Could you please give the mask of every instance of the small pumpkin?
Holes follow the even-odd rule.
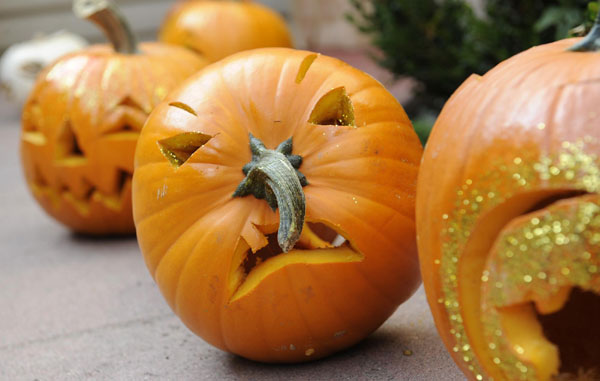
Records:
[[[470,380],[510,380],[591,379],[600,358],[600,207],[600,53],[600,28],[597,24],[585,40],[568,39],[530,49],[503,62],[483,76],[472,75],[450,98],[435,124],[425,151],[418,183],[417,220],[420,263],[426,291],[438,330],[455,361]]]
[[[133,171],[133,156],[138,136],[148,114],[174,86],[206,64],[204,59],[182,48],[158,43],[137,44],[124,21],[110,3],[104,1],[76,0],[74,9],[79,15],[97,22],[111,39],[114,46],[98,45],[66,55],[44,70],[39,76],[23,110],[22,121],[21,156],[26,180],[35,198],[50,215],[75,231],[93,234],[132,233],[134,229],[131,208],[131,178]]]
[[[263,362],[297,362],[320,358],[350,346],[374,331],[419,286],[414,220],[414,198],[421,145],[402,107],[384,87],[370,76],[338,60],[310,52],[281,48],[267,48],[235,54],[206,68],[169,95],[151,114],[138,142],[133,187],[134,216],[139,244],[149,269],[170,306],[193,332],[218,348]]]
[[[265,6],[249,1],[229,1],[199,0],[178,2],[167,15],[159,32],[159,41],[175,44],[187,47],[201,54],[211,62],[217,61],[227,56],[240,51],[265,47],[293,47],[290,33],[283,18],[277,13]]]

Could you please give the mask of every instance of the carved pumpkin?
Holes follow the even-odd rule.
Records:
[[[21,154],[26,180],[36,199],[49,214],[75,231],[97,234],[120,233],[132,233],[134,229],[131,208],[131,178],[133,171],[133,156],[138,136],[148,114],[174,86],[206,64],[202,58],[182,48],[155,43],[143,43],[137,47],[127,29],[107,31],[113,39],[114,48],[107,45],[95,46],[64,56],[40,74],[24,108],[22,118]],[[112,8],[84,8],[80,11],[88,17],[113,29],[119,22]]]
[[[269,48],[236,54],[204,69],[172,94],[152,112],[138,142],[133,188],[134,215],[139,243],[148,267],[171,307],[192,331],[219,348],[256,360],[270,362],[296,362],[320,358],[356,343],[377,328],[419,285],[413,210],[417,171],[422,149],[409,120],[399,103],[376,80],[336,59],[307,52],[281,48]]]
[[[239,51],[265,47],[292,47],[291,37],[285,22],[280,15],[265,6],[248,1],[186,1],[177,3],[169,13],[164,21],[159,34],[159,41],[185,46],[201,54],[211,62],[217,61]]]
[[[421,268],[428,299],[439,331],[455,361],[470,380],[548,380],[555,376],[567,379],[598,379],[590,375],[600,360],[600,232],[600,53],[600,31],[596,25],[595,32],[573,49],[575,39],[564,40],[530,49],[502,63],[483,76],[473,75],[458,89],[445,106],[435,125],[426,148],[419,178],[417,202],[418,239]]]

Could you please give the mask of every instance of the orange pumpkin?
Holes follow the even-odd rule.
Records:
[[[455,93],[444,107],[426,147],[419,177],[417,201],[417,229],[422,276],[438,330],[455,361],[470,380],[548,380],[557,375],[571,379],[572,375],[590,376],[600,359],[600,187],[600,53],[600,31],[596,25],[595,32],[573,49],[575,38],[533,48],[505,61],[483,76],[472,75]]]
[[[402,107],[382,85],[368,75],[336,59],[304,51],[281,48],[268,48],[236,54],[204,69],[171,94],[151,114],[138,142],[133,188],[134,215],[139,243],[148,267],[169,304],[191,330],[218,348],[255,360],[270,362],[297,362],[320,358],[356,343],[376,329],[419,286],[414,220],[414,196],[421,145]]]
[[[133,171],[133,156],[138,136],[147,116],[175,85],[205,65],[206,61],[183,48],[154,43],[136,45],[128,29],[112,8],[94,7],[93,2],[85,2],[90,8],[78,8],[82,17],[87,17],[107,28],[107,33],[113,40],[114,47],[99,45],[62,57],[40,74],[23,110],[22,123],[21,154],[26,180],[36,199],[49,214],[75,231],[95,234],[132,233],[134,229],[131,207],[131,178]]]
[[[185,46],[201,54],[212,63],[239,51],[267,47],[292,47],[291,37],[285,22],[280,15],[265,6],[248,1],[186,1],[177,3],[169,13],[164,21],[159,34],[159,41]]]

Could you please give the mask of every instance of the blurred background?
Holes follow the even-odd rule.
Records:
[[[598,1],[579,0],[276,0],[255,0],[278,11],[284,16],[292,31],[296,47],[316,51],[337,57],[369,73],[382,82],[406,108],[422,140],[425,141],[433,122],[447,98],[472,73],[482,74],[503,60],[532,46],[572,36],[584,35],[590,27],[598,8]],[[0,5],[0,53],[13,44],[62,29],[72,32],[91,42],[105,41],[99,30],[87,22],[79,20],[71,13],[71,0],[1,0]],[[116,0],[141,40],[153,40],[166,12],[176,0]],[[2,101],[0,109],[5,114],[18,115],[18,108],[8,108]]]

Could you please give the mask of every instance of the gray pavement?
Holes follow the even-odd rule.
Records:
[[[18,117],[19,111],[1,99],[0,107],[0,380],[281,380],[460,380],[464,378],[447,353],[435,329],[422,288],[407,302],[375,333],[354,347],[327,359],[300,365],[270,365],[255,363],[223,352],[210,346],[188,331],[165,303],[145,267],[135,239],[90,239],[72,234],[44,214],[26,189],[21,172],[18,154],[19,138]]]

